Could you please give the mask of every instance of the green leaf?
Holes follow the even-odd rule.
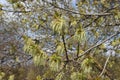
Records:
[[[70,23],[71,21],[70,25],[72,26],[76,26],[77,24],[76,18],[72,16],[70,16]]]
[[[64,73],[62,72],[60,72],[55,79],[56,80],[63,80],[63,77]]]
[[[85,30],[81,27],[77,29],[75,33],[74,38],[77,42],[82,43],[84,43],[86,40],[86,34]]]
[[[23,12],[25,9],[25,8],[22,2],[17,2],[13,5],[15,9],[21,9]]]
[[[4,12],[1,10],[0,11],[0,15],[1,17]],[[3,5],[1,3],[0,5],[0,9],[2,9]]]
[[[111,42],[112,47],[113,46],[116,46],[120,44],[120,38],[117,39]]]
[[[36,80],[43,80],[39,74],[36,78]]]
[[[59,54],[63,54],[64,52],[64,47],[63,43],[58,43],[56,50],[57,53]]]
[[[81,64],[81,67],[85,74],[86,73],[90,73],[90,72],[92,69],[91,64],[94,62],[92,58],[87,58],[83,60]]]
[[[3,6],[2,3],[1,5],[0,3],[0,10]]]
[[[10,75],[8,80],[14,80],[14,75]]]
[[[4,72],[0,72],[0,80],[2,80],[5,75],[5,73]]]
[[[38,30],[39,29],[39,25],[35,23],[32,25],[32,27],[33,29]]]
[[[54,54],[50,57],[50,61],[49,65],[51,70],[55,71],[59,71],[61,67],[60,68],[61,62],[61,57],[58,55]]]
[[[33,56],[33,60],[36,66],[43,65],[45,65],[46,64],[47,56],[45,53],[40,53],[40,54]]]
[[[39,66],[40,65],[45,65],[47,57],[48,57],[46,53],[42,50],[40,49],[39,45],[35,44],[35,43],[32,39],[25,36],[23,36],[24,40],[24,51],[32,55],[33,56],[33,60],[35,64],[35,65]]]
[[[9,0],[7,1],[11,3],[11,4],[16,3],[20,0]]]
[[[54,20],[53,18],[53,21],[51,23],[52,28],[54,32],[56,32],[60,34],[62,34],[66,31],[67,27],[66,26],[66,22],[64,16],[60,16],[55,14],[56,15]]]
[[[105,49],[105,47],[106,49],[105,44],[102,44],[98,47],[101,49]]]
[[[70,76],[72,80],[82,80],[84,78],[82,73],[76,72],[72,72],[71,76]]]

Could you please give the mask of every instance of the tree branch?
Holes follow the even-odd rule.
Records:
[[[104,40],[98,44],[95,45],[87,50],[82,54],[76,58],[75,59],[75,60],[86,54],[93,49],[99,46],[110,39],[119,34],[120,34],[120,32],[116,32],[116,33],[112,35],[108,38]]]
[[[96,68],[100,71],[102,71],[102,66],[98,63],[100,62],[98,62],[95,60],[94,59],[95,63],[94,61]],[[109,77],[111,79],[109,80],[113,80],[110,73],[109,74],[108,70],[106,70],[105,75]]]
[[[66,58],[68,63],[69,59],[66,46],[64,35],[62,35],[62,39],[64,47]]]
[[[102,16],[99,15],[98,17],[94,19],[94,20],[84,27],[85,28],[89,26],[94,22],[95,22],[101,17],[103,16],[101,15]],[[103,12],[103,13],[107,13],[112,10],[117,8],[118,7],[120,6],[116,6],[114,7],[109,9]]]
[[[100,78],[102,76],[105,71],[105,69],[109,60],[109,59],[111,55],[112,54],[110,54],[107,59],[104,65],[104,67],[102,71],[99,76]]]
[[[57,6],[50,2],[44,1],[45,2],[58,9],[64,10],[65,11],[70,12],[74,14],[78,14],[86,16],[107,16],[112,14],[110,13],[81,13],[73,11],[74,10],[67,9]]]

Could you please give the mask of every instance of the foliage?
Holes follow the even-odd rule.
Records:
[[[107,79],[111,80],[116,79],[120,79],[118,74],[120,74],[117,70],[119,70],[119,65],[120,65],[119,61],[120,45],[120,5],[120,1],[118,0],[76,0],[76,7],[71,4],[72,0],[15,0],[7,0],[9,5],[10,5],[8,9],[4,4],[0,4],[0,19],[1,17],[0,24],[2,25],[0,29],[0,43],[0,53],[1,65],[5,64],[8,60],[5,61],[7,55],[7,59],[12,57],[13,63],[11,64],[17,64],[10,67],[16,67],[16,70],[11,73],[7,73],[7,71],[1,70],[0,79],[17,80],[20,78],[20,80],[24,79],[33,80],[90,80],[94,80],[101,79],[99,80]],[[22,59],[26,54],[25,62],[17,55],[22,55]],[[108,55],[111,55],[109,60],[107,63]],[[25,67],[25,69],[21,69],[20,66]],[[35,68],[29,68],[30,66]]]
[[[74,36],[75,40],[80,43],[84,43],[84,42],[86,39],[86,34],[84,29],[80,26],[81,27],[77,29]]]

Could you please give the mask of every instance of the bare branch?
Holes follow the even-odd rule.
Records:
[[[66,46],[64,35],[62,35],[62,37],[64,48],[67,61],[68,63],[69,59]]]
[[[104,67],[102,71],[99,76],[100,78],[102,76],[105,71],[105,69],[109,60],[109,59],[111,55],[110,53],[104,65]]]
[[[110,39],[119,34],[120,34],[120,32],[116,32],[116,33],[112,35],[108,38],[104,40],[98,44],[95,45],[87,50],[82,54],[76,58],[75,59],[75,60],[86,54],[93,49],[99,46]]]
[[[94,61],[96,68],[100,71],[104,70],[102,68],[102,67],[96,59]],[[113,79],[109,71],[106,69],[105,74],[107,76],[111,79],[109,80],[113,80]]]
[[[98,19],[102,17],[102,14],[100,17],[100,15],[92,21],[83,28],[85,28],[89,27],[92,23],[97,21]],[[116,6],[114,7],[104,11],[103,13],[107,13],[112,10],[117,8],[118,7],[120,6]]]
[[[78,14],[86,16],[104,16],[113,15],[110,13],[81,13],[68,9],[67,9],[57,6],[50,2],[44,1],[45,2],[58,9],[64,10],[65,11],[70,12],[74,14]]]

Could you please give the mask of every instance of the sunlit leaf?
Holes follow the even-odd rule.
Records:
[[[53,54],[50,59],[50,63],[49,63],[51,70],[56,71],[60,70],[61,58],[61,57],[55,54]]]
[[[74,36],[74,39],[78,41],[76,42],[83,43],[86,41],[86,34],[85,30],[81,27],[77,29]]]
[[[62,72],[60,73],[59,73],[55,79],[56,80],[63,80],[64,73]]]
[[[98,47],[101,49],[105,49],[106,48],[105,44],[102,44]]]
[[[8,80],[14,80],[14,75],[10,75]]]
[[[60,34],[63,34],[67,28],[66,26],[66,22],[64,16],[60,15],[59,17],[59,14],[55,14],[55,17],[51,23],[52,28],[54,32],[56,32]]]
[[[56,51],[58,54],[63,54],[64,52],[64,47],[63,43],[59,43],[57,46]]]
[[[87,58],[83,60],[81,64],[82,70],[83,68],[84,73],[90,73],[91,69],[92,71],[92,67],[91,64],[95,61],[91,58]]]
[[[0,80],[2,80],[5,75],[5,73],[4,72],[0,72]]]
[[[70,77],[71,77],[72,80],[80,80],[84,78],[83,74],[78,72],[73,72]]]
[[[9,0],[7,1],[11,3],[11,4],[16,3],[20,0]]]
[[[39,74],[36,78],[36,80],[43,80]]]

